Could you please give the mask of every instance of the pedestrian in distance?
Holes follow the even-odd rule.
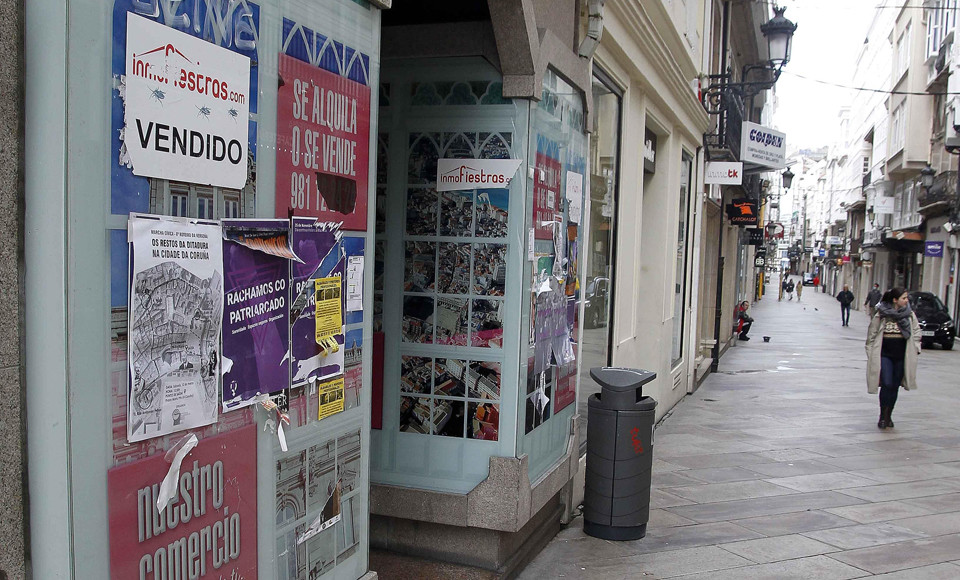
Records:
[[[867,383],[868,393],[875,394],[879,391],[880,416],[878,422],[878,429],[893,428],[892,412],[901,386],[906,390],[917,389],[916,374],[917,361],[921,350],[921,332],[918,320],[910,306],[907,292],[901,288],[892,288],[885,293],[877,305],[877,313],[870,322],[865,346],[867,357]]]
[[[737,330],[739,340],[746,341],[750,340],[748,334],[754,320],[753,318],[749,316],[748,311],[750,304],[748,301],[743,301],[738,305],[737,312],[738,319]]]
[[[819,290],[820,283],[820,279],[819,275],[815,275],[813,281],[814,289],[815,287],[815,292]]]
[[[781,283],[781,289],[780,298],[781,300],[788,295],[788,290],[787,290],[789,282],[789,277],[784,276]]]
[[[877,309],[877,304],[881,301],[882,295],[878,283],[874,283],[872,288],[867,296],[864,304],[868,309],[868,314],[871,319],[876,315]]]
[[[803,289],[803,284],[802,280],[796,284],[796,293],[798,302],[802,301],[801,300],[802,293]]]
[[[786,282],[786,291],[788,295],[788,300],[792,301],[793,297],[793,293],[795,288],[794,282],[788,278]]]
[[[849,285],[844,285],[842,291],[836,295],[836,299],[840,302],[841,310],[842,326],[849,326],[850,306],[855,300],[855,297],[849,289]]]

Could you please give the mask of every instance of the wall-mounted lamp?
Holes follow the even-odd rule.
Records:
[[[792,49],[792,38],[797,28],[796,24],[784,17],[785,7],[774,7],[775,17],[759,27],[768,43],[768,52],[770,65],[782,67],[790,60]]]
[[[702,92],[701,102],[709,114],[720,114],[720,101],[725,90],[735,90],[741,97],[754,95],[764,90],[772,88],[779,78],[783,68],[790,60],[792,53],[792,38],[798,25],[784,17],[785,7],[774,7],[774,17],[759,28],[767,42],[768,52],[768,60],[758,64],[746,65],[741,69],[740,82],[733,82],[732,72],[729,68],[724,74],[710,75],[706,78],[712,83]],[[748,80],[752,73],[760,72],[762,79],[752,81]]]
[[[788,168],[781,174],[782,178],[782,184],[785,190],[791,187],[793,179],[796,175]]]
[[[928,162],[925,167],[920,170],[920,178],[921,186],[929,192],[930,188],[933,186],[936,172]]]

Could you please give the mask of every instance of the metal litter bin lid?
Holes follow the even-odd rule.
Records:
[[[590,375],[603,389],[607,389],[615,392],[624,392],[634,390],[641,387],[652,380],[657,376],[655,372],[638,369],[634,369],[614,367],[593,367],[590,371]]]

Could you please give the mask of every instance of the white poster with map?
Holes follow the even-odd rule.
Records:
[[[215,423],[218,416],[218,389],[221,365],[219,349],[223,308],[223,276],[221,230],[219,223],[145,215],[131,214],[128,224],[128,235],[130,242],[131,293],[129,303],[128,355],[130,376],[127,439],[134,442]]]

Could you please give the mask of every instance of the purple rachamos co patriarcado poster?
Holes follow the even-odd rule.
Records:
[[[252,405],[258,395],[279,392],[289,387],[290,373],[288,352],[289,344],[288,273],[290,263],[295,257],[290,247],[289,224],[287,220],[237,220],[223,220],[224,311],[222,348],[224,372],[222,386],[223,411],[228,411]]]

